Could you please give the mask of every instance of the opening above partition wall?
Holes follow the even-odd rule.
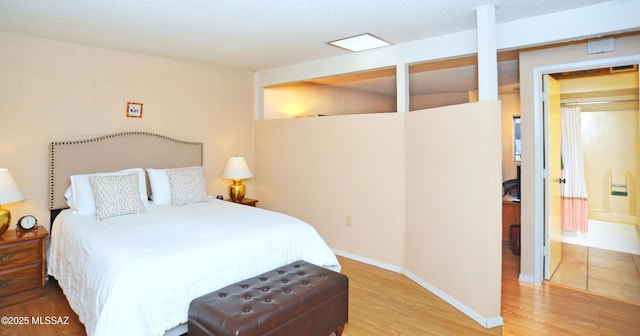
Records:
[[[264,88],[264,119],[277,119],[357,114],[394,112],[397,110],[396,103],[396,72],[395,67],[387,68],[328,77],[305,80],[300,82],[275,85]]]
[[[411,111],[444,106],[460,104],[477,101],[478,77],[477,55],[451,59],[413,64],[409,68],[410,107]],[[505,89],[510,90],[519,84],[518,51],[509,51],[498,53],[498,83],[501,94]]]

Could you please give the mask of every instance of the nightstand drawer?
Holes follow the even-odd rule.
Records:
[[[42,240],[31,240],[33,241],[28,241],[5,245],[0,248],[0,271],[19,266],[41,262],[41,248]]]
[[[42,286],[42,264],[37,264],[29,265],[0,272],[0,297],[2,297],[28,290],[38,288]]]
[[[19,302],[37,297],[45,294],[45,253],[44,249],[45,239],[49,233],[42,226],[38,226],[36,229],[27,231],[9,230],[0,236],[0,308]]]

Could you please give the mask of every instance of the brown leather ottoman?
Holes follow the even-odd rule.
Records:
[[[305,261],[299,261],[234,284],[197,298],[191,302],[188,317],[188,336],[210,335],[221,336],[328,336],[332,332],[336,332],[336,336],[340,336],[348,319],[348,278],[341,274],[312,264]]]

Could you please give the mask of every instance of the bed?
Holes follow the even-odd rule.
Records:
[[[51,143],[50,206],[52,217],[51,238],[48,254],[48,274],[56,278],[71,306],[84,324],[89,336],[181,334],[185,332],[189,304],[192,299],[233,283],[300,259],[337,271],[340,266],[334,254],[311,225],[293,217],[270,211],[216,199],[202,193],[204,178],[202,163],[203,144],[178,140],[146,132],[127,132],[84,140]],[[94,192],[93,212],[87,210],[87,192]]]

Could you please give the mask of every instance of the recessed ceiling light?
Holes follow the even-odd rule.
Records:
[[[359,35],[334,41],[328,43],[334,46],[356,52],[359,51],[367,50],[390,45],[391,44],[387,42],[367,33]]]

